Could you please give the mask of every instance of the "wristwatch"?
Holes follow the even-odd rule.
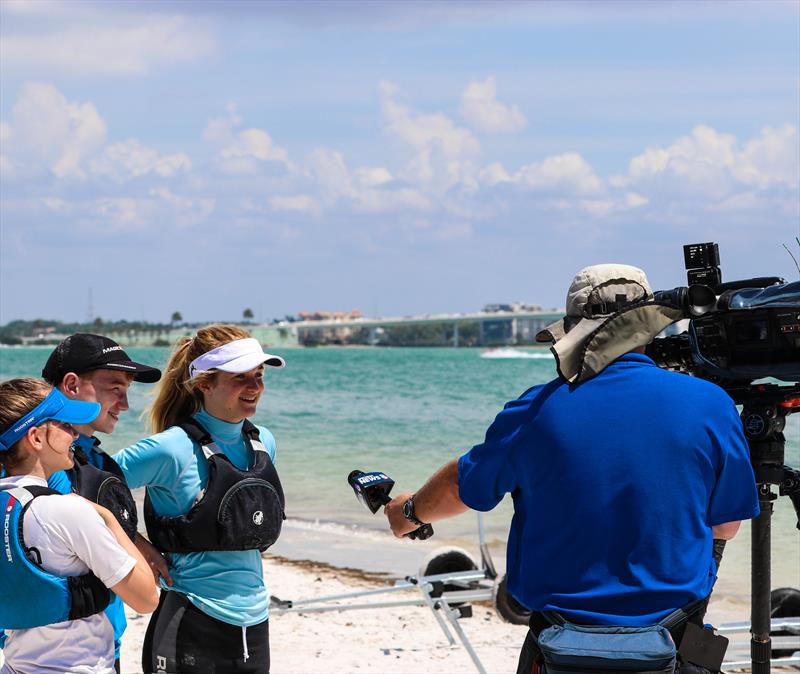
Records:
[[[425,524],[425,523],[418,519],[415,514],[414,501],[412,496],[405,501],[402,508],[402,512],[405,518],[417,526],[421,526]]]

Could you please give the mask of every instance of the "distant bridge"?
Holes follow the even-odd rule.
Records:
[[[308,333],[320,333],[347,330],[370,330],[370,343],[378,343],[379,330],[398,326],[435,325],[449,326],[452,330],[452,346],[459,346],[459,325],[465,323],[479,323],[479,344],[515,344],[521,341],[531,341],[537,332],[550,323],[562,317],[565,312],[556,310],[540,311],[509,311],[433,314],[396,317],[307,320],[281,324],[280,327],[287,328],[296,334],[300,342],[307,341]]]
[[[430,314],[398,317],[309,320],[268,324],[249,324],[243,326],[263,344],[278,348],[296,346],[300,343],[348,343],[355,332],[364,329],[369,331],[367,339],[360,343],[381,344],[381,330],[399,326],[439,325],[443,327],[442,343],[458,347],[463,343],[459,330],[466,323],[478,325],[478,345],[507,345],[532,342],[536,333],[548,324],[562,317],[563,311],[551,310],[546,311],[502,311],[463,313]],[[180,326],[165,330],[159,329],[131,330],[109,333],[102,332],[126,347],[166,346],[174,343],[180,337],[194,335],[195,327]],[[31,345],[48,345],[53,346],[66,336],[58,334],[40,334],[22,338],[23,343]],[[328,330],[328,339],[313,339],[314,334],[322,338]],[[337,334],[342,336],[342,340],[337,340]],[[473,331],[470,340],[476,338]]]

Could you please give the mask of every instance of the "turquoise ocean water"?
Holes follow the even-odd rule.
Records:
[[[357,502],[345,479],[352,469],[383,470],[396,481],[395,492],[415,489],[439,466],[482,440],[486,428],[506,401],[516,397],[530,386],[550,380],[555,374],[554,361],[546,351],[537,351],[533,358],[482,359],[478,349],[322,348],[277,350],[287,361],[286,369],[267,371],[266,390],[255,421],[272,429],[278,443],[278,466],[287,496],[287,515],[312,523],[337,523],[375,530],[384,527],[384,518],[370,513]],[[777,502],[773,524],[773,586],[800,586],[800,542],[790,501],[784,497]],[[147,404],[152,387],[135,383],[130,394],[131,411],[122,416],[115,435],[103,438],[103,446],[111,453],[149,434],[145,423],[138,418]],[[749,527],[745,527],[728,547],[720,580],[737,595],[749,586]],[[1,348],[0,353],[0,378],[39,375],[49,348]],[[486,517],[488,538],[498,550],[503,545],[511,515],[509,498]],[[475,519],[469,515],[436,526],[439,540],[462,542],[475,535]],[[786,458],[788,464],[800,467],[800,414],[788,418]],[[134,359],[163,367],[170,352],[165,348],[128,349]],[[569,490],[565,484],[563,502],[553,506],[570,508]]]

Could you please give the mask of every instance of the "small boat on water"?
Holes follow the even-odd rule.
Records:
[[[499,347],[484,350],[480,354],[480,358],[493,359],[552,359],[552,355],[549,351],[543,350],[527,351],[511,347]]]

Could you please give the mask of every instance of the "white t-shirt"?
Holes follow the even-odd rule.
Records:
[[[88,501],[75,495],[48,495],[35,498],[26,512],[23,522],[23,533],[26,546],[37,549],[41,556],[41,565],[46,571],[60,576],[81,575],[91,571],[109,588],[123,580],[135,566],[136,560],[125,551]],[[0,674],[114,674],[114,642],[113,629],[105,614],[102,612],[82,619],[62,622],[42,627],[18,630],[7,630],[7,640],[4,647],[5,663],[0,670]],[[46,480],[29,476],[16,476],[0,479],[1,487],[47,486]]]

